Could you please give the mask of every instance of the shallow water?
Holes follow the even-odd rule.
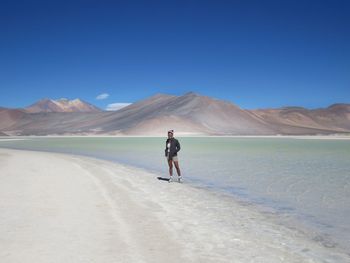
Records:
[[[189,183],[195,186],[209,188],[215,191],[221,191],[262,207],[271,208],[283,218],[296,220],[320,233],[319,238],[328,240],[325,246],[340,246],[350,251],[350,174],[350,140],[333,140],[278,138],[222,138],[179,138],[182,148],[179,154],[180,165],[185,179]],[[0,147],[69,153],[90,156],[123,163],[151,170],[159,175],[167,177],[167,164],[164,156],[165,138],[111,138],[76,137],[72,138],[31,138],[27,140],[13,141],[0,141]]]

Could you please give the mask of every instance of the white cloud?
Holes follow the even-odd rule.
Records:
[[[103,93],[99,95],[95,98],[98,100],[103,100],[109,97],[109,94],[107,93]]]
[[[131,104],[132,103],[111,103],[113,104],[108,104],[106,108],[107,111],[116,111],[127,106]]]

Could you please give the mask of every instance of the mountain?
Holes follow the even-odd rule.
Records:
[[[350,104],[334,104],[326,108],[324,108],[311,110],[300,107],[287,107],[276,109],[272,109],[252,110],[251,112],[263,120],[276,130],[279,130],[281,134],[284,134],[293,131],[293,133],[300,133],[296,131],[299,130],[301,134],[308,133],[307,130],[311,131],[313,130],[322,133],[349,132],[350,128]]]
[[[43,99],[25,108],[26,112],[30,113],[49,112],[100,112],[101,110],[91,104],[88,103],[79,99],[70,100],[63,98],[58,100],[47,99]]]
[[[272,135],[279,134],[290,135],[323,134],[350,132],[349,108],[350,104],[339,104],[333,105],[325,109],[309,110],[298,107],[291,107],[279,109],[265,110],[244,110],[235,105],[230,102],[216,99],[190,92],[180,96],[175,96],[163,94],[159,94],[130,105],[118,111],[109,122],[101,123],[100,129],[108,131],[118,131],[118,133],[132,135],[160,135],[165,133],[169,129],[174,129],[182,134],[227,135]]]
[[[166,135],[167,130],[174,129],[177,135],[273,135],[277,134],[288,135],[293,135],[345,133],[350,133],[350,104],[335,104],[325,108],[311,110],[299,107],[288,107],[272,109],[245,110],[229,102],[190,92],[180,96],[158,94],[140,101],[114,112],[96,110],[83,112],[82,108],[67,107],[70,105],[68,100],[55,103],[51,100],[43,100],[24,110],[0,110],[0,132],[10,135],[40,135],[99,134],[122,135]]]
[[[118,118],[126,118],[126,116],[133,119],[133,126],[129,125],[123,132],[127,134],[164,134],[165,131],[172,128],[186,134],[218,134],[222,135],[235,134],[269,134],[273,131],[263,122],[247,111],[241,109],[232,103],[189,92],[181,96],[173,96],[162,94],[157,94],[149,98],[130,105],[118,111]]]
[[[20,109],[16,109],[0,108],[0,131],[7,129],[16,124],[26,115],[26,112],[25,111]]]

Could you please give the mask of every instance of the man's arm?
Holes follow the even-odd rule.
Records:
[[[167,138],[165,145],[165,156],[167,156],[167,146],[168,140]]]
[[[180,145],[179,141],[177,139],[176,142],[176,152],[179,152],[181,148]]]

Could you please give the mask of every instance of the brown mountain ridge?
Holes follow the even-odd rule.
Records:
[[[57,100],[47,99],[47,98],[39,101],[25,108],[25,111],[29,113],[48,112],[100,112],[101,110],[95,106],[79,99],[70,100],[63,98]]]
[[[55,101],[50,99],[42,100],[24,109],[8,109],[0,108],[0,132],[10,135],[83,135],[101,134],[118,135],[164,135],[168,129],[175,129],[178,135],[273,135],[310,135],[321,134],[350,133],[350,104],[334,104],[326,108],[309,110],[301,107],[288,107],[272,109],[245,110],[230,102],[190,92],[180,96],[164,94],[158,94],[132,104],[117,111],[102,111],[96,107],[77,99],[72,101],[66,100]]]

